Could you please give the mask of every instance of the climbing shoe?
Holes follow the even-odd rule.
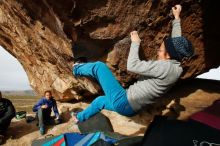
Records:
[[[40,134],[43,135],[45,134],[45,128],[44,127],[40,127]]]

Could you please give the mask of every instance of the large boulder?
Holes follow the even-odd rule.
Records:
[[[129,37],[130,30],[138,30],[142,39],[141,58],[146,60],[155,58],[156,51],[165,36],[170,34],[172,17],[170,14],[170,10],[173,5],[177,3],[182,4],[183,8],[181,19],[183,35],[192,41],[195,49],[196,55],[192,61],[186,63],[185,71],[181,79],[191,78],[219,65],[220,61],[217,57],[220,52],[219,45],[220,47],[219,31],[215,29],[219,27],[218,15],[218,5],[215,1],[202,0],[204,1],[182,0],[177,1],[169,0],[149,0],[145,1],[139,0],[82,0],[55,0],[2,0],[0,3],[0,44],[21,63],[28,76],[31,87],[41,95],[45,90],[51,89],[56,98],[62,100],[78,99],[88,96],[100,94],[100,89],[97,83],[90,79],[73,77],[71,67],[68,63],[70,56],[86,56],[91,61],[100,60],[107,63],[123,86],[127,87],[136,80],[137,76],[126,71],[126,65],[130,42]]]

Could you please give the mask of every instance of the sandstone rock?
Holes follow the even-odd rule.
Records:
[[[193,77],[211,68],[216,67],[220,64],[220,60],[218,59],[220,38],[218,29],[219,25],[218,16],[218,4],[207,0],[201,1],[186,0],[188,1],[178,0],[180,1],[165,0],[161,1],[155,0],[142,1],[138,0],[100,0],[92,1],[86,0],[82,1],[76,0],[55,0],[34,0],[30,1],[26,0],[2,0],[0,3],[0,44],[20,62],[27,73],[31,86],[38,94],[42,94],[46,90],[51,89],[57,99],[62,100],[79,99],[83,97],[100,94],[100,90],[96,83],[88,79],[82,78],[77,79],[72,76],[71,68],[67,61],[72,56],[86,56],[91,61],[101,60],[107,63],[117,77],[121,84],[126,87],[136,80],[137,76],[126,71],[126,64],[130,41],[128,40],[129,32],[135,29],[139,31],[142,39],[141,59],[150,59],[155,58],[155,53],[157,48],[162,41],[164,36],[169,34],[171,30],[171,18],[169,14],[172,6],[177,3],[181,3],[183,7],[182,20],[183,35],[192,41],[197,55],[193,61],[187,62],[183,79]],[[71,41],[75,43],[72,53]]]

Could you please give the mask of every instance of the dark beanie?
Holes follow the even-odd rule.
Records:
[[[194,50],[192,46],[191,42],[184,37],[180,36],[182,37],[173,37],[175,38],[168,37],[168,38],[164,40],[165,46],[166,49],[172,60],[173,59],[180,61],[184,58],[186,57],[186,58],[190,57],[194,55]]]

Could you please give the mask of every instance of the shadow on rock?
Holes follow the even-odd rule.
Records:
[[[192,79],[194,80],[190,80],[182,82],[178,82],[176,86],[174,87],[166,94],[161,98],[156,101],[156,103],[149,105],[140,111],[138,115],[131,117],[132,120],[137,123],[146,126],[148,126],[153,119],[154,115],[162,115],[170,117],[168,118],[176,119],[180,117],[180,113],[185,111],[187,107],[181,104],[181,100],[187,97],[191,94],[196,92],[198,90],[202,90],[208,93],[220,93],[220,82],[218,81],[202,79]],[[206,107],[198,107],[201,108],[201,109]]]

